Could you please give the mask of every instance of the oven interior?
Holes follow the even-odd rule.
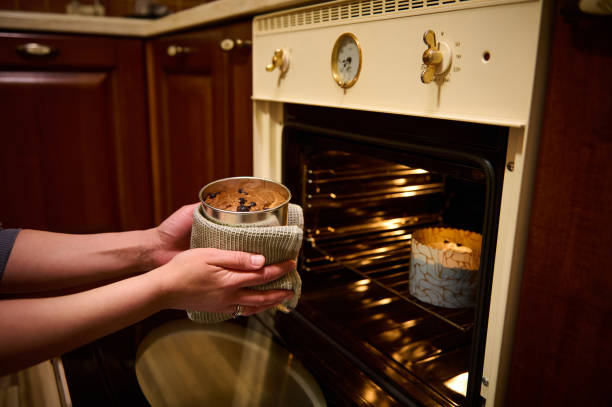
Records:
[[[505,165],[508,129],[503,127],[341,109],[285,104],[283,139],[283,182],[292,190],[293,202],[303,206],[305,217],[305,241],[298,266],[303,281],[302,296],[297,308],[289,314],[265,313],[251,318],[232,321],[274,335],[279,344],[285,346],[312,374],[323,391],[328,406],[437,406],[480,405],[480,382],[501,190]],[[429,225],[440,225],[480,232],[483,238],[476,305],[472,308],[446,309],[419,302],[407,292],[411,234],[414,230]],[[169,310],[62,356],[73,405],[149,405],[139,386],[135,371],[135,355],[143,338],[156,327],[186,317],[184,312]]]
[[[345,398],[358,396],[363,405],[478,405],[488,306],[507,139],[507,128],[486,125],[287,104],[283,134],[283,181],[293,193],[293,202],[303,206],[305,218],[305,242],[299,265],[303,285],[302,296],[298,309],[288,315],[278,315],[274,324],[291,349],[336,393],[345,393]],[[483,239],[477,298],[474,307],[455,309],[437,307],[418,300],[408,293],[412,234],[415,229],[430,226],[450,227],[482,233]]]

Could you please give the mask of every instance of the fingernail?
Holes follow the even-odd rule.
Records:
[[[251,263],[253,266],[260,267],[264,265],[265,261],[265,257],[262,255],[252,255],[251,258]]]

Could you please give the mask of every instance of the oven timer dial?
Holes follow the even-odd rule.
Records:
[[[424,83],[430,83],[438,76],[444,76],[449,70],[452,58],[452,53],[450,48],[446,42],[437,42],[435,32],[432,30],[427,30],[423,36],[423,40],[428,47],[424,52],[422,58],[424,66],[421,76],[421,81]]]
[[[331,70],[334,81],[342,88],[346,89],[352,87],[358,80],[362,64],[362,53],[361,46],[356,36],[351,33],[344,33],[338,37],[333,48],[331,58]]]

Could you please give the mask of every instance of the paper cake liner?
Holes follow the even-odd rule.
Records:
[[[409,293],[419,300],[432,305],[448,308],[461,308],[474,306],[478,272],[480,261],[482,234],[459,229],[435,227],[420,229],[414,232],[412,237]]]

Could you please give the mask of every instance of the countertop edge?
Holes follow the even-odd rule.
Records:
[[[315,3],[317,1],[297,0],[217,0],[190,9],[175,13],[155,21],[149,28],[147,36],[153,36],[190,28],[201,25],[205,25],[235,18],[245,17],[292,7]]]
[[[29,31],[51,33],[68,33],[91,34],[113,35],[137,37],[147,37],[152,21],[117,17],[104,17],[78,16],[65,14],[47,13],[6,11],[0,11],[0,30],[12,30]]]
[[[72,33],[136,37],[145,38],[205,25],[235,18],[245,17],[267,12],[314,3],[316,1],[298,0],[216,0],[154,20],[118,17],[100,17],[50,13],[10,11],[0,11],[0,30],[11,30],[53,33]]]

